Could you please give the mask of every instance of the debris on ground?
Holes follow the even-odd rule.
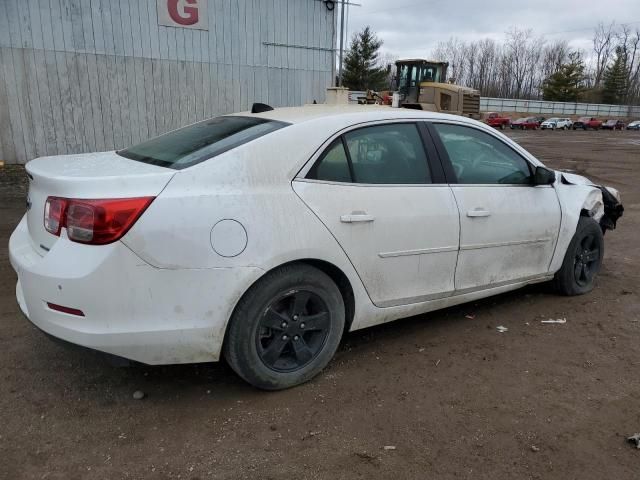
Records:
[[[355,452],[354,454],[355,456],[360,458],[369,462],[375,462],[378,458],[366,452]]]
[[[531,445],[531,447],[530,447],[532,452],[539,452],[540,450],[540,448],[535,445]]]
[[[475,315],[468,314],[470,315],[465,315],[465,318],[472,320],[475,319]]]
[[[627,441],[635,445],[637,449],[640,449],[640,433],[635,433],[635,434],[627,438]]]
[[[133,399],[137,400],[141,400],[145,398],[146,396],[146,395],[143,391],[139,390],[138,390],[133,393]]]
[[[496,329],[499,333],[503,333],[508,331],[508,328],[503,326],[500,326],[496,327]]]
[[[546,324],[566,324],[566,318],[561,318],[559,319],[555,319],[541,320],[541,323]]]
[[[310,431],[301,438],[303,441],[316,436],[320,435],[323,432],[317,431]]]
[[[435,365],[437,368],[441,360],[439,359],[435,362]]]
[[[385,450],[396,450],[396,446],[391,445],[387,445],[382,448]]]

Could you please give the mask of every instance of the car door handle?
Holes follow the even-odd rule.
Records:
[[[344,223],[370,222],[373,222],[375,218],[373,215],[369,215],[365,213],[353,212],[352,214],[344,215],[340,216],[340,221]]]
[[[487,217],[491,215],[490,211],[482,209],[483,208],[475,208],[477,209],[467,211],[467,216],[470,217]]]

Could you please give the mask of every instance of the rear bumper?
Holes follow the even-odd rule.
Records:
[[[159,269],[147,264],[120,242],[98,247],[78,244],[61,237],[46,255],[42,256],[32,248],[25,218],[11,235],[9,244],[10,260],[18,275],[16,297],[22,311],[29,320],[48,334],[69,342],[147,364],[193,363],[218,360],[227,322],[234,306],[242,294],[263,272],[259,268]],[[81,310],[85,316],[72,315],[49,309],[47,302]]]

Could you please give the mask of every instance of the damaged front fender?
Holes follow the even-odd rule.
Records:
[[[619,192],[615,188],[595,185],[590,180],[585,177],[573,174],[561,172],[561,184],[566,185],[583,186],[592,187],[593,189],[583,203],[581,211],[586,213],[600,223],[603,232],[615,229],[619,218],[623,215],[624,210]]]
[[[555,186],[562,212],[562,220],[556,248],[550,267],[551,272],[557,271],[561,265],[570,242],[576,230],[578,222],[581,216],[589,216],[598,222],[604,232],[608,229],[614,229],[624,209],[621,203],[618,191],[610,187],[604,187],[596,185],[586,178],[578,175],[562,172],[558,172],[558,177]]]
[[[624,211],[619,192],[614,188],[601,186],[600,189],[602,193],[602,197],[604,205],[604,214],[599,222],[604,233],[607,230],[612,230],[616,228],[618,219],[622,216]]]

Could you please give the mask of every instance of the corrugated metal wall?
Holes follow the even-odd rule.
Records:
[[[121,148],[186,124],[218,114],[247,110],[255,100],[278,106],[288,106],[324,100],[326,87],[330,86],[334,69],[335,17],[319,0],[208,0],[209,31],[159,26],[156,0],[0,0],[0,159],[8,163],[22,163],[38,156]]]

